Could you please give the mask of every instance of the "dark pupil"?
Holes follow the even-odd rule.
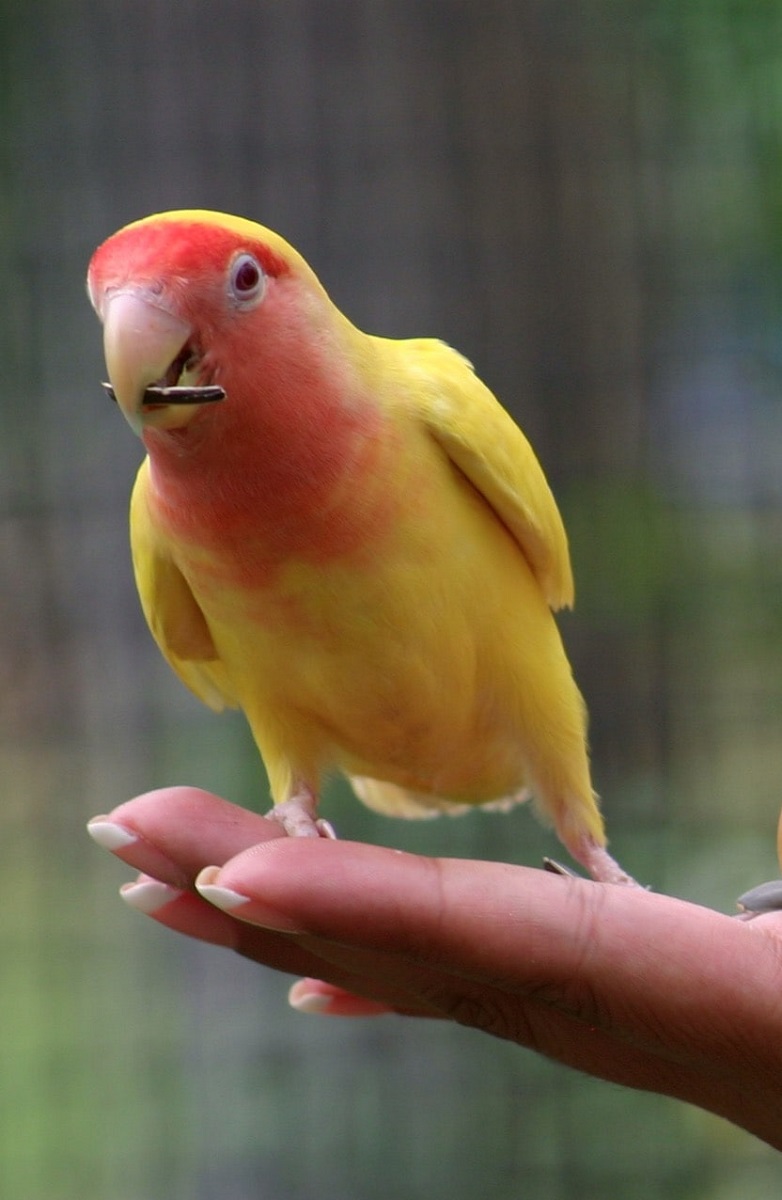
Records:
[[[249,261],[245,261],[239,267],[236,273],[235,280],[235,286],[237,291],[244,292],[251,291],[257,286],[259,279],[259,272],[257,266],[253,263]]]

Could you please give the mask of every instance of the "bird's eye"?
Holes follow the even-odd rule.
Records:
[[[250,253],[241,253],[234,261],[231,267],[229,282],[231,296],[238,304],[247,305],[255,303],[262,297],[265,285],[265,275],[258,261]]]

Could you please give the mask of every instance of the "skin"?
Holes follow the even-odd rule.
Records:
[[[664,895],[498,863],[426,858],[351,842],[286,838],[279,825],[194,788],[170,788],[140,796],[91,823],[94,838],[142,874],[122,890],[126,900],[172,930],[224,947],[280,971],[304,977],[291,988],[291,1003],[303,1011],[348,1016],[388,1013],[452,1020],[515,1042],[588,1073],[627,1086],[670,1095],[718,1114],[782,1150],[782,912],[766,913],[744,922]]]

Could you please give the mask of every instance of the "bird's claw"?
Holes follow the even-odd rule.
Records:
[[[609,857],[605,854],[605,859],[611,865],[613,877],[595,873],[590,877],[596,881],[610,883],[617,886],[627,886],[644,890],[652,890],[646,885],[638,884],[632,877],[628,875]],[[579,879],[585,878],[557,861],[545,856],[543,860],[543,870],[566,878]]]
[[[317,802],[315,795],[309,788],[304,788],[288,799],[276,805],[266,814],[267,818],[280,824],[289,837],[323,838],[335,840],[337,836],[330,822],[316,816]]]

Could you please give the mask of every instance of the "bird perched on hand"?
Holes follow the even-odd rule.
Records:
[[[210,707],[241,706],[266,766],[277,818],[292,835],[328,832],[317,814],[319,788],[328,771],[344,771],[362,801],[381,812],[408,817],[533,796],[571,854],[598,880],[632,882],[605,849],[604,829],[590,781],[584,710],[551,610],[572,604],[573,586],[565,530],[540,465],[523,434],[459,353],[434,339],[391,340],[362,333],[337,309],[308,265],[279,235],[248,220],[203,210],[160,213],[126,226],[97,249],[88,270],[89,297],[101,320],[111,393],[147,450],[131,500],[131,542],[136,579],[145,616],[162,653],[185,684]]]

